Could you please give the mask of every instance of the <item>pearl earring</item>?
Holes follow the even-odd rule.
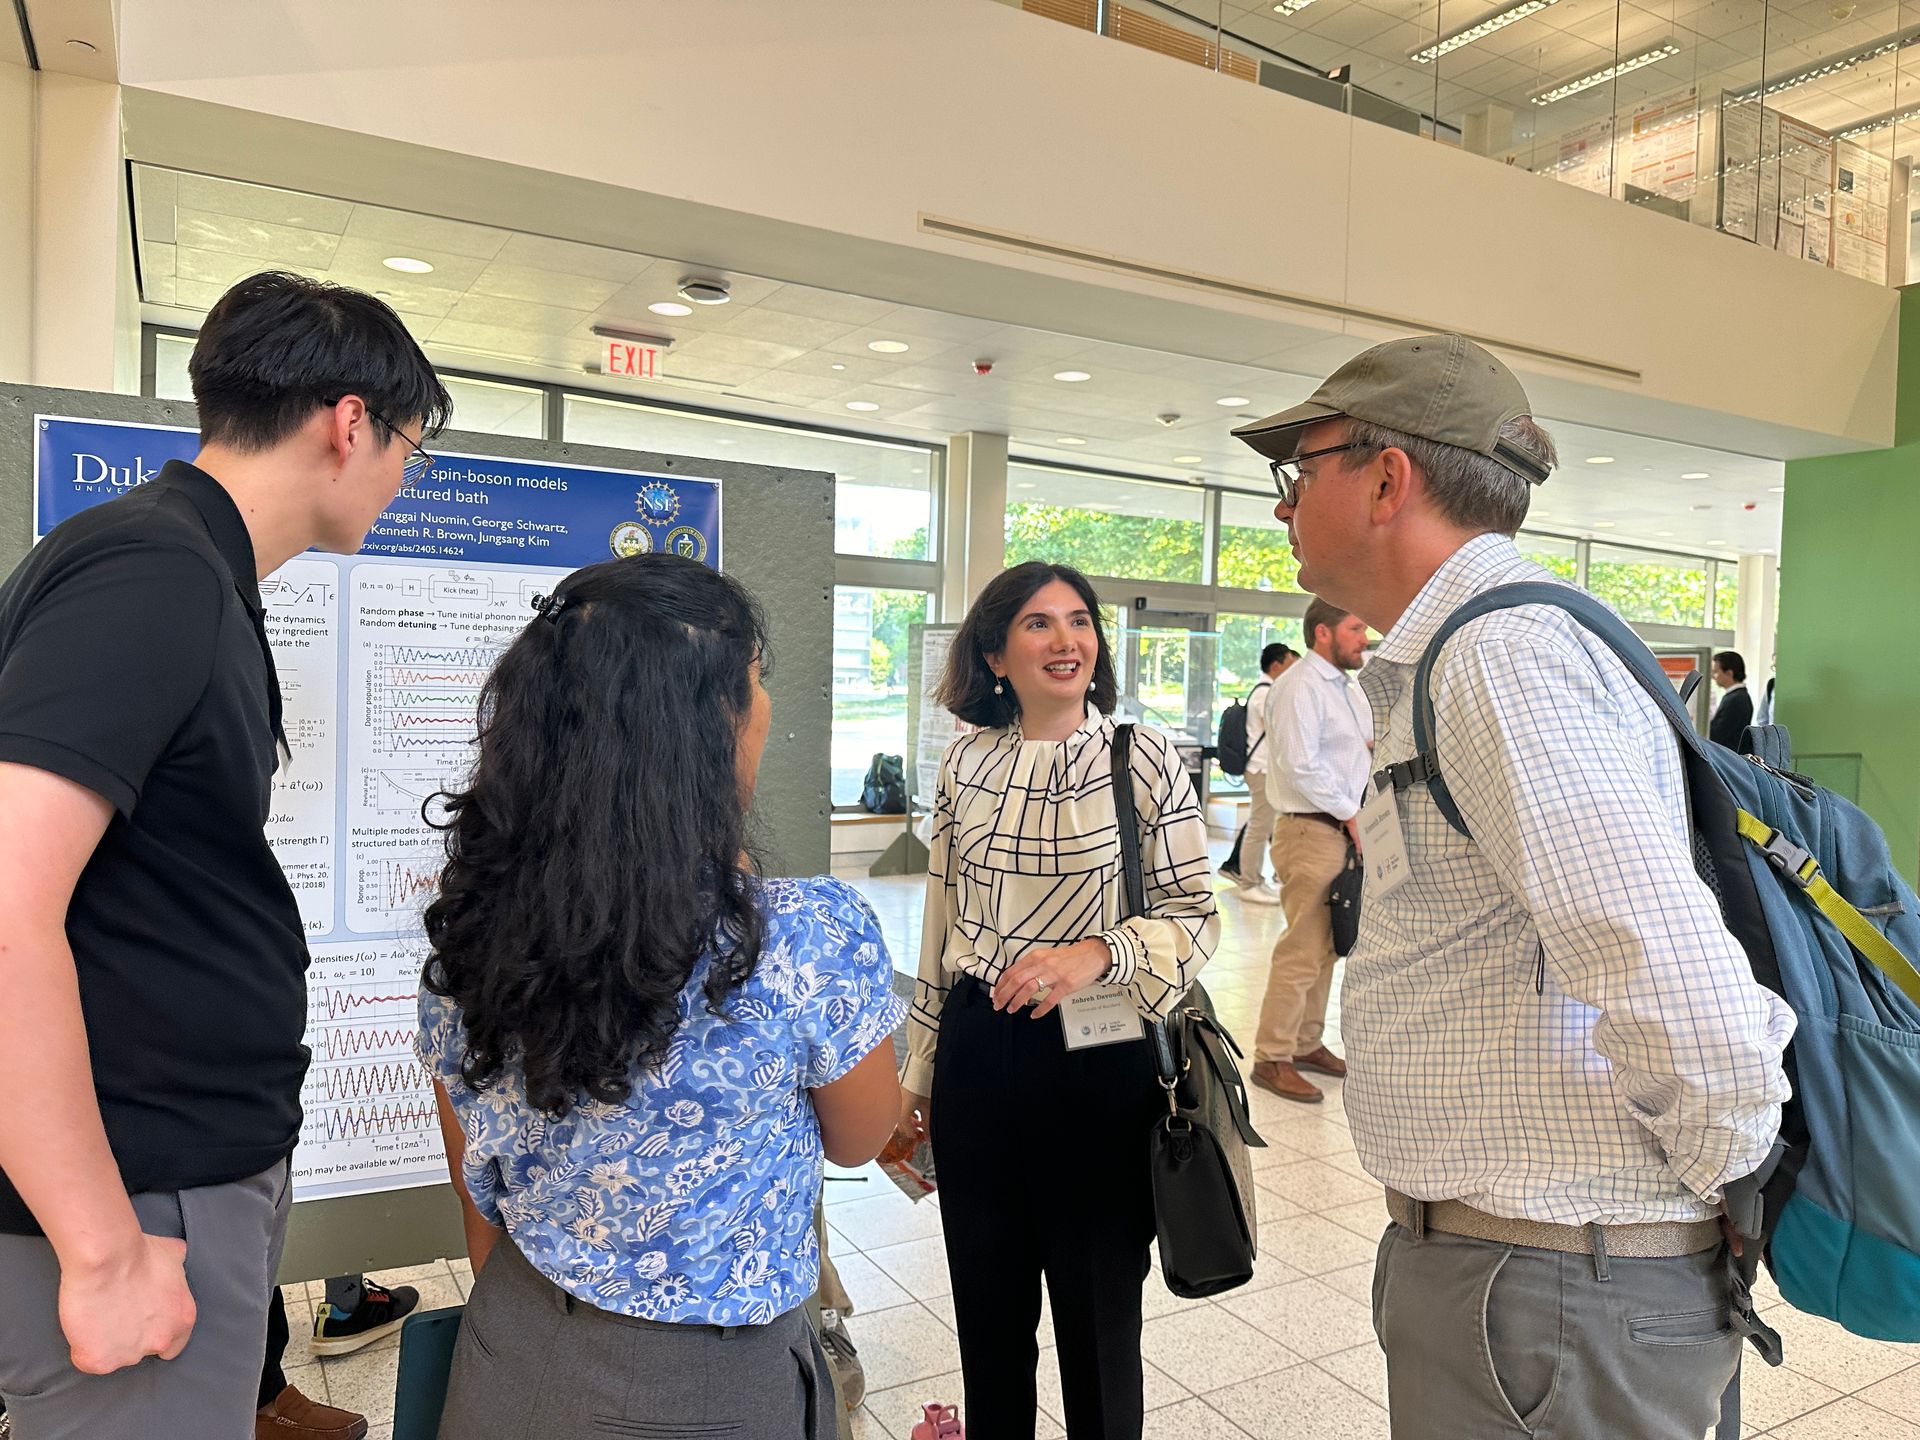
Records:
[[[994,688],[994,695],[1004,695],[1004,687],[1003,682],[997,679]]]

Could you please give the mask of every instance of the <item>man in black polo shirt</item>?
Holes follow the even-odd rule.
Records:
[[[190,366],[203,442],[194,464],[169,463],[152,483],[59,525],[0,587],[0,1314],[0,1388],[20,1433],[42,1440],[252,1436],[270,1299],[289,1202],[288,1159],[299,1135],[307,954],[295,901],[263,834],[285,739],[256,580],[312,546],[349,554],[425,458],[417,440],[446,420],[451,401],[397,315],[368,294],[270,273],[240,282],[209,313]]]

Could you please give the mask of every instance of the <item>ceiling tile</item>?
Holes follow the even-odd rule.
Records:
[[[175,273],[176,255],[175,246],[148,241],[141,244],[141,274],[143,281],[173,277]]]
[[[179,172],[152,166],[136,164],[133,168],[134,205],[136,229],[141,239],[170,244],[175,241],[175,216],[178,200]]]
[[[674,355],[686,354],[716,363],[730,364],[738,368],[760,370],[783,364],[807,352],[801,347],[737,338],[730,333],[698,336],[675,348]]]
[[[332,264],[340,238],[331,233],[285,226],[265,221],[233,217],[181,207],[176,214],[176,243],[181,247],[221,252],[262,261],[327,269]]]
[[[536,334],[571,337],[583,328],[590,315],[590,311],[506,299],[469,292],[449,312],[449,319],[479,325],[499,326]]]
[[[401,247],[379,240],[349,234],[340,240],[332,264],[336,279],[368,289],[397,289],[413,280],[465,293],[487,266],[487,260],[451,251],[432,250],[422,246]],[[432,263],[436,269],[425,276],[410,276],[384,266],[383,260],[400,254]]]
[[[562,336],[523,330],[508,326],[483,324],[449,318],[439,322],[432,332],[431,341],[433,345],[459,348],[509,358],[522,357],[534,360],[552,360],[574,362],[585,358],[583,346]]]
[[[435,255],[458,256],[481,260],[494,260],[510,236],[507,231],[464,222],[365,205],[356,205],[344,232],[347,239],[382,248],[382,256],[405,255],[431,260]]]
[[[611,282],[615,288],[632,283],[654,262],[647,256],[544,236],[516,233],[510,235],[495,257],[501,263]]]
[[[844,295],[803,286],[789,284],[781,286],[759,301],[756,308],[841,323],[850,326],[873,325],[900,307],[891,303],[854,295]]]
[[[594,311],[621,289],[620,285],[612,281],[576,274],[565,273],[497,260],[487,266],[471,287],[474,293],[504,299],[532,302],[586,313]]]
[[[354,208],[349,202],[292,191],[182,172],[178,174],[177,204],[181,209],[202,211],[339,235],[345,230]]]
[[[771,342],[807,350],[815,349],[851,332],[855,327],[846,323],[768,309],[763,305],[739,308],[739,313],[725,331],[729,336]]]

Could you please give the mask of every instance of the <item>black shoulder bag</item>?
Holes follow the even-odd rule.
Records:
[[[1196,980],[1167,1020],[1146,1022],[1158,1080],[1167,1098],[1168,1113],[1157,1118],[1148,1139],[1160,1266],[1169,1289],[1182,1298],[1205,1298],[1249,1282],[1257,1249],[1253,1183],[1247,1147],[1266,1144],[1251,1126],[1246,1088],[1234,1059],[1242,1054],[1230,1035],[1218,1024],[1210,998]],[[1132,725],[1114,726],[1112,782],[1129,917],[1147,913],[1131,767]]]

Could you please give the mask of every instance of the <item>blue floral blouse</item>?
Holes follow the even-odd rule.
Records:
[[[701,989],[712,960],[699,962],[680,997],[680,1027],[658,1069],[639,1077],[627,1102],[607,1105],[584,1098],[559,1120],[529,1106],[521,1074],[511,1067],[482,1093],[466,1087],[459,1074],[465,1033],[455,1002],[422,990],[417,1050],[428,1071],[445,1085],[465,1135],[464,1182],[481,1216],[503,1227],[531,1264],[562,1288],[601,1309],[662,1322],[765,1325],[805,1300],[817,1286],[819,1258],[812,1217],[822,1184],[823,1156],[817,1118],[807,1091],[837,1080],[893,1033],[905,1014],[878,921],[858,892],[834,879],[760,881],[769,934],[754,974],[724,1005],[731,1018],[708,1014]]]

